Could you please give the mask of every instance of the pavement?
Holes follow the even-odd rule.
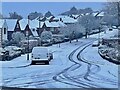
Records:
[[[27,54],[23,55],[22,55],[18,57],[13,59],[14,60],[8,61],[3,61],[5,62],[1,61],[0,62],[0,67],[3,68],[20,68],[28,66],[31,64],[31,58],[30,57],[31,55],[29,53],[29,60],[27,60]]]

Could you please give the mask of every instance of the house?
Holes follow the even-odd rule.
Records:
[[[97,18],[100,19],[104,17],[105,13],[102,11],[100,12],[96,15]]]
[[[70,17],[76,19],[77,19],[82,15],[77,15],[71,14]]]
[[[0,48],[2,46],[2,42],[6,40],[7,40],[7,33],[8,27],[5,19],[0,19]]]
[[[26,37],[26,32],[28,31],[29,32],[29,36],[32,36],[37,37],[38,36],[37,29],[39,27],[39,23],[38,20],[33,20],[23,19],[19,21],[20,26],[21,30],[21,33],[22,31],[25,35]]]
[[[20,31],[21,30],[19,26],[19,23],[17,19],[6,19],[6,21],[8,28],[8,35],[7,36],[9,41],[10,39],[11,41],[12,37],[13,32]]]
[[[63,22],[59,21],[58,22],[54,21],[53,22],[47,21],[43,22],[41,22],[41,29],[42,27],[41,31],[42,29],[41,33],[45,28],[45,30],[53,32],[52,33],[52,34],[56,34],[59,33],[59,28],[61,27],[65,27],[66,26]]]
[[[58,16],[53,19],[53,20],[57,20],[62,22],[67,25],[68,24],[73,24],[77,22],[77,19],[72,18],[68,16],[62,15],[60,16]]]

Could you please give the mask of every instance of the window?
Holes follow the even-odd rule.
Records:
[[[20,28],[19,27],[18,23],[16,28]]]
[[[6,28],[4,28],[4,34],[6,34]]]
[[[35,31],[35,29],[32,30]]]

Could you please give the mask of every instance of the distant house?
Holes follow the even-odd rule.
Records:
[[[56,34],[59,33],[59,28],[61,27],[65,27],[66,26],[63,22],[59,21],[58,22],[54,21],[55,22],[46,21],[45,22],[41,22],[41,29],[42,27],[41,31],[42,29],[41,33],[45,28],[45,30],[53,32],[52,33],[52,34]]]
[[[0,48],[2,45],[2,41],[8,40],[7,39],[7,33],[8,27],[5,19],[0,19]]]
[[[72,18],[68,16],[62,15],[60,16],[58,16],[53,19],[53,20],[57,20],[62,22],[67,25],[68,24],[73,24],[77,22],[77,19]]]
[[[100,19],[104,17],[105,13],[102,11],[103,12],[100,12],[95,16]]]
[[[81,15],[76,15],[73,14],[69,16],[74,19],[78,19]]]

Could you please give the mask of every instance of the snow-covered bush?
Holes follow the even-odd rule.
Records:
[[[52,33],[49,31],[43,31],[41,34],[41,40],[44,42],[50,42],[52,39]]]
[[[14,32],[12,35],[12,40],[17,43],[21,42],[21,40],[25,39],[25,35],[21,32]]]
[[[9,45],[9,41],[7,40],[3,40],[2,43],[3,48],[4,47]]]

